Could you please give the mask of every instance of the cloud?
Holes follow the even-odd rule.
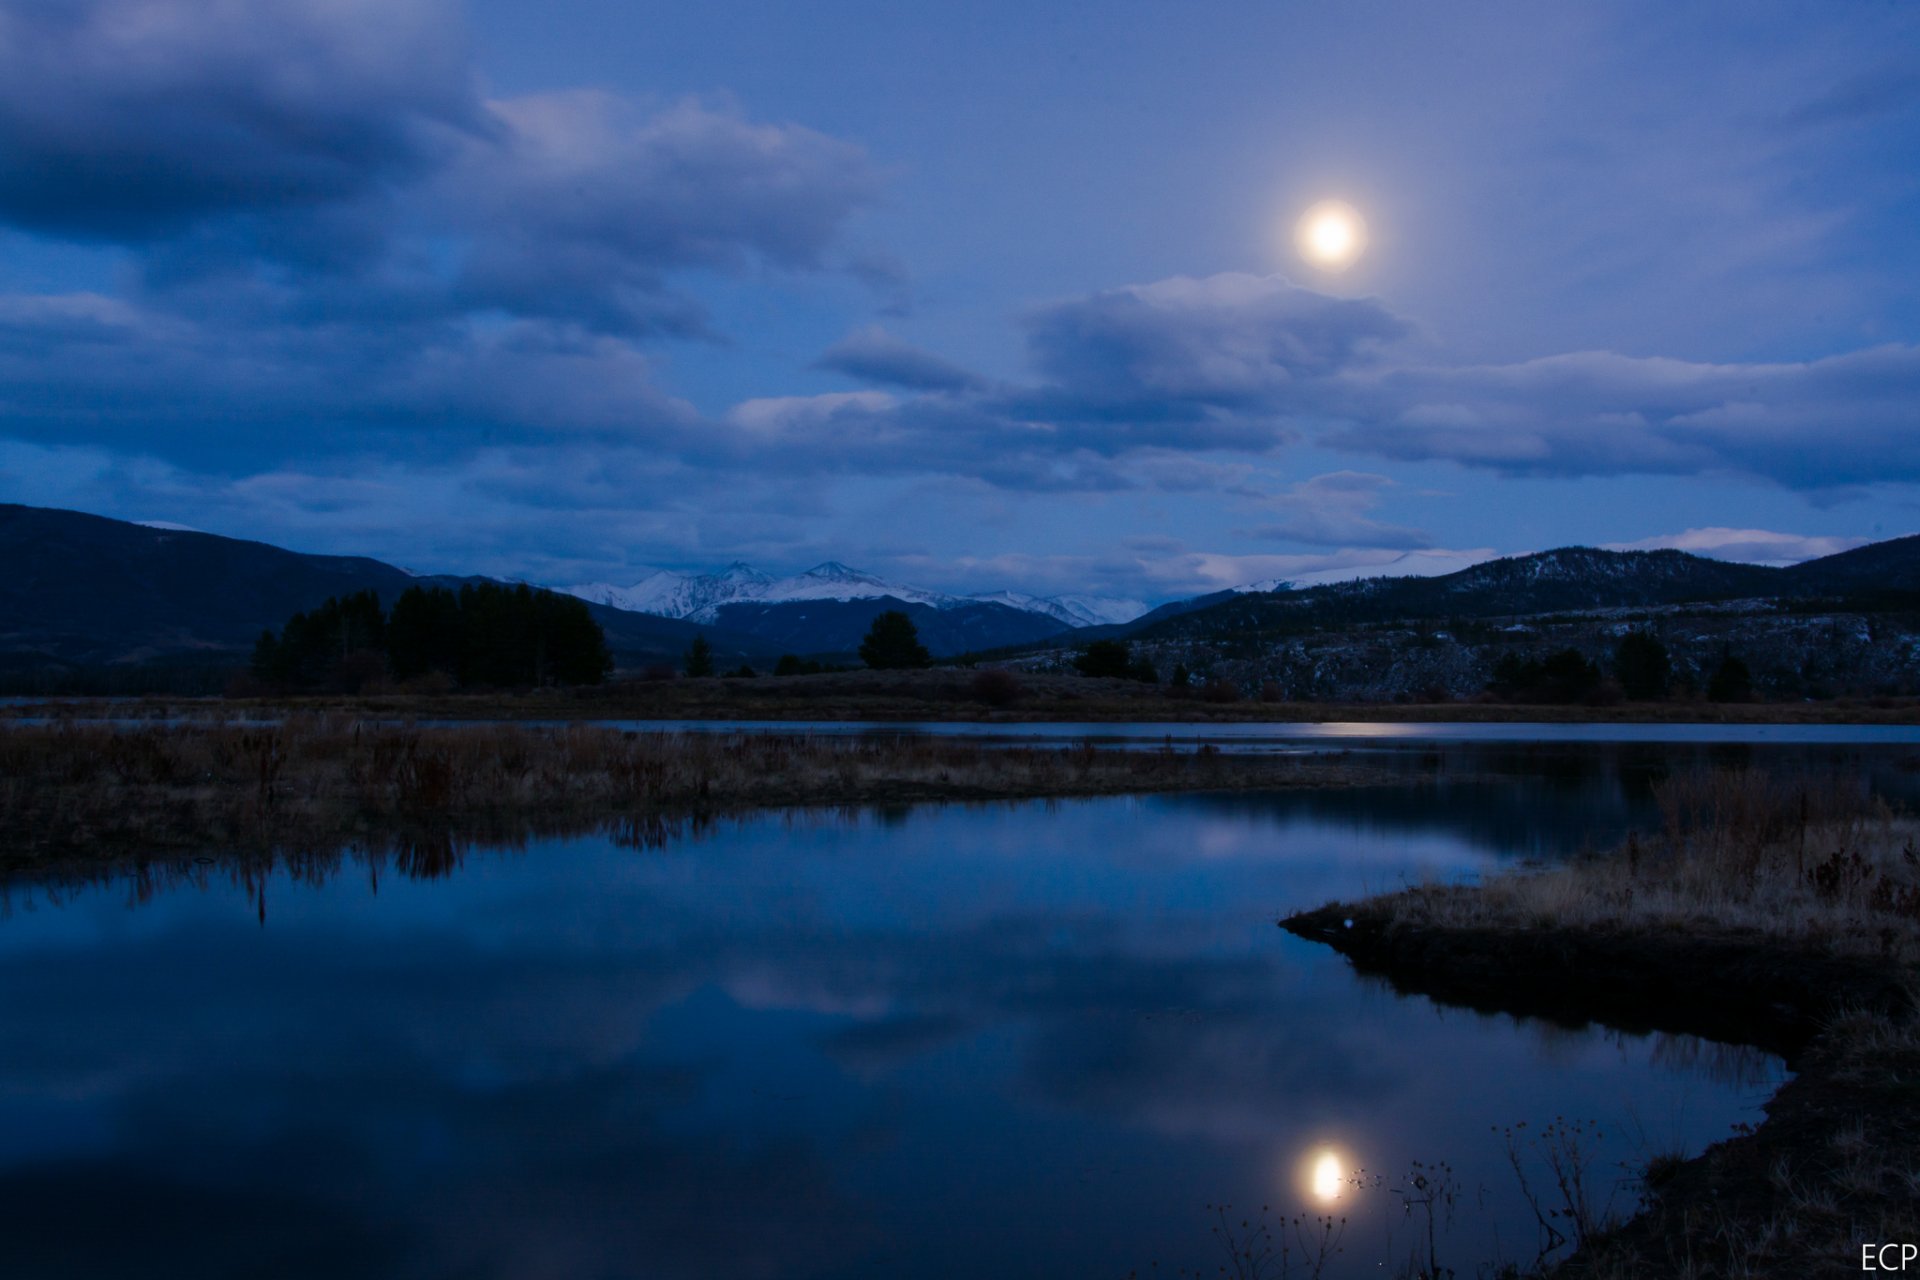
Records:
[[[1285,419],[1321,408],[1320,384],[1347,370],[1370,364],[1382,345],[1410,334],[1410,326],[1373,299],[1339,299],[1296,286],[1283,277],[1224,273],[1200,279],[1181,277],[1089,295],[1036,308],[1026,318],[1030,359],[1043,380],[1038,387],[1010,398],[1008,412],[1027,419],[1097,424],[1112,448],[1140,442],[1209,447],[1271,448],[1291,438]]]
[[[970,390],[983,384],[978,376],[938,356],[905,343],[879,327],[871,327],[849,335],[823,353],[814,366],[868,382],[927,392]]]
[[[438,4],[381,0],[286,0],[264,4],[227,0],[185,5],[162,0],[94,0],[88,3],[17,4],[0,13],[0,218],[31,230],[77,239],[136,243],[184,233],[205,222],[251,216],[302,216],[327,206],[369,197],[387,183],[410,181],[429,169],[455,136],[483,131],[485,123],[463,42],[449,12]]]
[[[1395,369],[1347,383],[1343,425],[1324,436],[1327,445],[1404,460],[1449,460],[1510,475],[1564,476],[1734,473],[1805,491],[1920,478],[1920,347],[1890,345],[1806,362],[1719,365],[1587,351],[1509,365]]]
[[[1250,530],[1244,535],[1264,539],[1287,540],[1325,546],[1407,549],[1426,548],[1432,541],[1423,531],[1374,520],[1366,514],[1380,503],[1383,493],[1396,485],[1390,477],[1369,473],[1341,471],[1321,475],[1295,484],[1282,493],[1266,498],[1261,505],[1283,516],[1279,521]]]
[[[1884,66],[1867,73],[1851,77],[1780,116],[1779,127],[1798,129],[1855,124],[1880,116],[1897,113],[1920,105],[1920,74],[1907,65],[1895,63]]]
[[[793,125],[752,122],[730,104],[686,101],[650,109],[611,94],[581,91],[489,100],[481,93],[454,10],[433,0],[281,0],[180,5],[152,0],[82,0],[19,6],[0,14],[0,222],[32,236],[121,246],[132,265],[121,292],[0,296],[0,399],[16,438],[133,448],[189,464],[241,468],[378,447],[392,457],[431,456],[550,433],[590,433],[677,449],[700,436],[691,407],[661,390],[643,343],[659,335],[714,337],[703,309],[678,282],[687,273],[833,270],[848,221],[878,196],[879,176],[860,147]]]
[[[1798,363],[1709,364],[1587,351],[1510,364],[1434,367],[1409,354],[1414,325],[1376,298],[1333,298],[1274,275],[1183,276],[1054,299],[1019,316],[1027,366],[990,379],[877,328],[853,330],[816,362],[869,388],[696,407],[663,385],[663,340],[724,340],[700,299],[708,276],[840,274],[900,299],[904,274],[882,251],[852,243],[858,220],[882,195],[882,171],[860,146],[792,123],[760,121],[729,100],[642,101],[592,89],[489,97],[452,6],[432,0],[39,0],[0,11],[0,224],[14,236],[113,248],[117,285],[0,296],[0,405],[14,452],[41,468],[8,492],[98,493],[134,515],[225,513],[230,531],[354,541],[354,549],[514,572],[556,563],[608,567],[644,545],[643,559],[749,555],[822,539],[817,523],[876,493],[946,486],[957,521],[1017,494],[1133,505],[1149,521],[1198,496],[1253,511],[1251,535],[1387,556],[1430,547],[1427,533],[1380,518],[1388,480],[1367,470],[1336,471],[1275,491],[1262,471],[1277,452],[1303,441],[1371,458],[1450,461],[1503,476],[1739,474],[1819,496],[1920,477],[1920,347],[1892,346]],[[1069,567],[1122,594],[1179,591],[1384,561],[1145,550],[1128,555],[1032,559],[1009,583],[1063,591]],[[1895,72],[1838,89],[1828,112],[1899,110],[1912,86]],[[444,546],[417,550],[425,518],[448,530]]]
[[[1872,541],[1864,537],[1803,535],[1762,530],[1719,527],[1701,527],[1627,542],[1604,544],[1611,550],[1677,549],[1714,558],[1779,566],[1784,566],[1839,553]]]
[[[610,93],[576,91],[492,102],[487,108],[500,127],[468,141],[437,183],[438,213],[468,238],[469,248],[453,289],[464,306],[574,321],[610,332],[643,333],[659,327],[688,332],[700,327],[696,310],[664,287],[665,274],[685,269],[738,270],[754,259],[788,270],[821,270],[847,219],[878,196],[878,177],[860,148],[801,127],[758,124],[692,101],[650,113]]]
[[[393,457],[433,457],[489,444],[581,435],[676,446],[700,437],[694,409],[657,388],[651,358],[629,341],[538,321],[367,329],[281,326],[238,335],[224,324],[84,293],[57,297],[0,297],[0,377],[13,437],[52,443],[94,443],[152,453],[187,465],[230,469],[269,466],[289,458],[362,453],[378,445]]]
[[[1191,456],[1212,449],[1265,453],[1299,437],[1296,421],[1345,402],[1340,375],[1375,365],[1385,343],[1412,330],[1375,300],[1342,300],[1296,286],[1282,277],[1223,274],[1201,279],[1179,278],[1099,293],[1036,308],[1025,319],[1034,382],[989,385],[958,368],[874,330],[858,333],[830,350],[820,364],[920,394],[854,402],[842,394],[814,398],[826,411],[802,411],[798,399],[780,400],[793,423],[804,416],[813,428],[801,466],[841,465],[872,473],[924,472],[971,476],[1017,492],[1102,491],[1149,487],[1171,492],[1211,486],[1247,498],[1244,464],[1218,464]],[[791,428],[783,436],[799,446],[805,433]]]

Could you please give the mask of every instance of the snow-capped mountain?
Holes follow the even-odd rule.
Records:
[[[693,575],[660,570],[626,588],[603,582],[560,588],[569,594],[619,609],[681,619],[693,619],[695,615],[732,601],[758,599],[774,580],[737,561],[719,574]]]
[[[772,582],[756,599],[768,604],[804,601],[847,601],[890,597],[914,604],[925,604],[943,610],[964,603],[961,598],[917,588],[887,582],[875,576],[831,560],[801,574]]]
[[[1150,606],[1138,600],[1080,595],[1062,595],[1050,597],[1036,597],[1019,592],[1001,591],[969,595],[970,600],[997,604],[1054,618],[1071,627],[1114,625],[1131,621],[1145,614]]]
[[[726,606],[749,604],[771,605],[811,601],[845,602],[889,598],[947,611],[975,604],[993,604],[1049,618],[1071,627],[1128,622],[1148,611],[1144,602],[1083,595],[1038,597],[1007,591],[958,596],[891,582],[831,560],[794,576],[774,579],[738,561],[719,574],[701,575],[659,571],[626,588],[602,582],[560,588],[570,594],[612,607],[705,623],[719,622]]]

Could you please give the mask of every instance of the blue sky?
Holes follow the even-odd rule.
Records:
[[[19,0],[0,11],[0,496],[442,569],[575,583],[745,560],[778,572],[833,558],[932,587],[1177,596],[1259,578],[1431,565],[1572,543],[1679,546],[1746,559],[1789,560],[1920,529],[1920,10],[1904,5],[703,4]],[[1300,211],[1335,197],[1366,216],[1368,252],[1340,275],[1301,261],[1290,236]]]

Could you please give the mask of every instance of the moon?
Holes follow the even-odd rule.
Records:
[[[1367,233],[1365,221],[1356,209],[1341,200],[1325,200],[1307,209],[1295,226],[1295,244],[1302,257],[1320,269],[1331,272],[1343,271],[1358,259],[1366,247]]]
[[[1330,1149],[1321,1152],[1313,1162],[1310,1183],[1313,1196],[1323,1202],[1331,1202],[1340,1196],[1344,1181],[1344,1172],[1338,1155]]]

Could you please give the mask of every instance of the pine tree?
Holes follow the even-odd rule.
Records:
[[[688,677],[704,677],[713,676],[715,669],[710,644],[704,636],[696,636],[686,651],[683,660],[683,670]]]
[[[877,615],[858,652],[863,661],[871,669],[902,669],[927,667],[930,663],[930,653],[918,640],[917,629],[907,613],[897,610],[889,610]]]

